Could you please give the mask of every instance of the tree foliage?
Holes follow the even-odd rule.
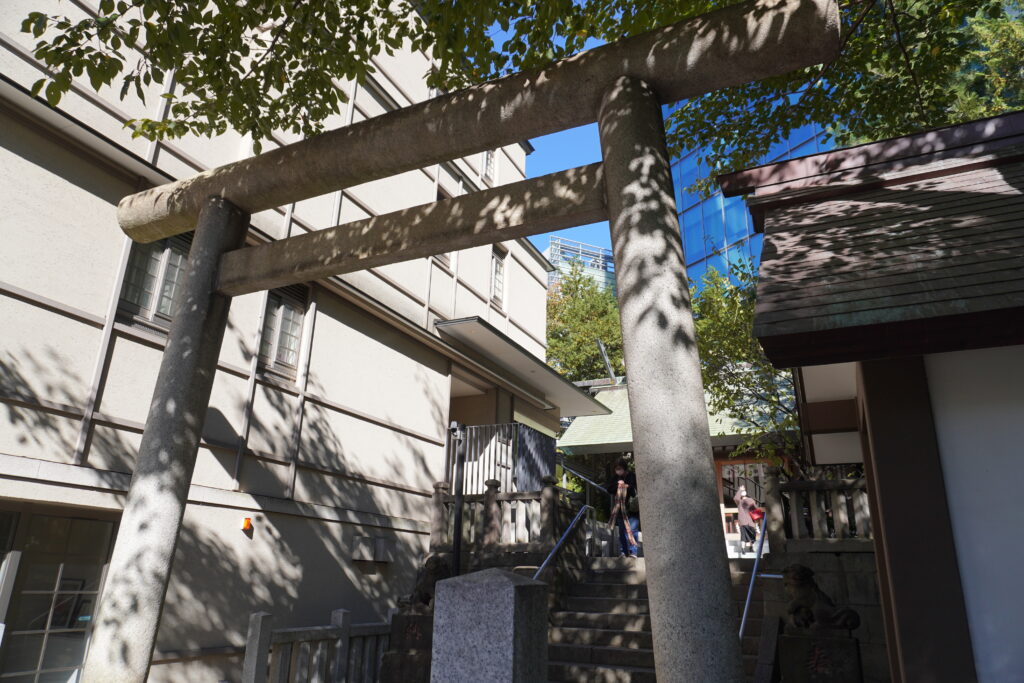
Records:
[[[373,59],[406,47],[429,54],[436,66],[427,76],[432,86],[452,89],[520,70],[540,67],[599,42],[616,40],[732,4],[739,0],[682,0],[672,3],[628,0],[559,0],[464,2],[445,0],[100,0],[97,15],[81,17],[33,11],[22,27],[38,39],[34,52],[49,70],[32,88],[55,105],[77,77],[87,77],[93,88],[117,87],[123,97],[144,97],[148,89],[174,78],[167,119],[130,121],[135,133],[151,138],[219,134],[230,128],[251,135],[257,144],[278,129],[305,135],[316,133],[347,99],[339,81],[359,80],[374,71]],[[752,165],[793,130],[810,122],[825,126],[842,142],[889,136],[1022,107],[1020,83],[1019,0],[840,0],[844,38],[838,61],[758,83],[717,91],[684,103],[669,119],[669,142],[674,149],[702,149],[705,167],[722,171]]]
[[[620,321],[616,298],[609,288],[600,288],[585,272],[579,261],[573,261],[569,273],[562,275],[561,281],[549,291],[547,303],[547,320],[548,364],[571,381],[578,381],[602,378],[608,374],[597,344],[598,339],[604,343],[614,371],[618,376],[624,372]]]
[[[691,296],[704,386],[710,412],[727,416],[738,425],[738,431],[746,437],[736,451],[769,457],[798,452],[800,448],[799,426],[796,410],[794,380],[790,370],[778,370],[772,366],[752,332],[756,291],[756,276],[748,262],[731,266],[729,275],[710,268],[705,272],[700,290],[694,287]]]

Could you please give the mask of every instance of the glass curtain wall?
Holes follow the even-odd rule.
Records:
[[[672,169],[680,227],[683,238],[688,277],[698,284],[708,268],[713,267],[720,272],[728,272],[729,262],[740,259],[750,259],[757,268],[760,260],[763,236],[754,232],[750,216],[742,197],[724,198],[718,188],[711,197],[703,199],[697,194],[685,190],[696,181],[709,175],[710,171],[698,162],[696,151],[690,151],[672,160]],[[811,155],[832,149],[832,142],[826,140],[823,131],[816,126],[808,125],[794,131],[790,138],[774,145],[762,163],[771,163]]]

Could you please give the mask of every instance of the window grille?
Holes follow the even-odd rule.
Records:
[[[166,329],[178,309],[192,237],[192,232],[147,244],[133,244],[126,273],[120,301],[120,314],[134,322]]]
[[[295,380],[297,370],[308,291],[305,287],[298,286],[274,290],[269,293],[260,344],[259,359],[262,368]]]

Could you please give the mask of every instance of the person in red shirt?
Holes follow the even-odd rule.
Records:
[[[748,496],[745,486],[740,486],[734,498],[738,511],[738,520],[740,528],[741,538],[740,554],[747,550],[753,552],[754,548],[754,544],[757,538],[757,527],[750,513],[758,507],[758,503],[752,498]]]

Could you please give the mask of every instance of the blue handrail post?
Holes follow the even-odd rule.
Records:
[[[739,632],[739,638],[742,639],[746,624],[753,591],[758,572],[759,565],[764,543],[766,526],[768,515],[766,514],[761,521],[761,527],[751,576],[741,621]]]
[[[588,509],[594,509],[588,505],[584,505],[580,509],[559,540],[534,574],[533,579],[537,581],[544,570],[555,556],[578,523]]]

